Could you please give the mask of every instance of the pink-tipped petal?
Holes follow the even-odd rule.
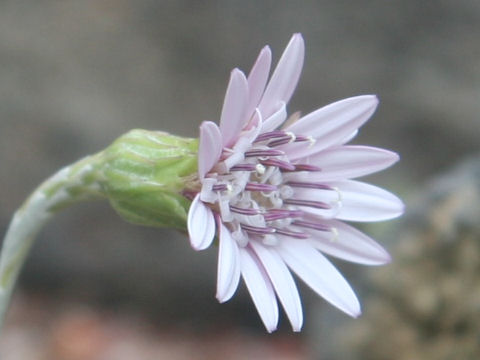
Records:
[[[326,300],[341,310],[353,317],[359,316],[361,312],[360,305],[356,296],[351,287],[335,267],[331,264],[327,258],[317,251],[309,242],[286,238],[279,243],[278,251],[287,264],[305,283]]]
[[[197,195],[192,202],[188,214],[187,225],[191,246],[196,250],[203,250],[209,247],[213,240],[215,233],[215,223],[213,214],[210,208],[205,205],[200,199],[200,194]]]
[[[363,95],[342,100],[323,107],[303,117],[285,129],[299,135],[306,135],[312,136],[315,140],[315,144],[296,143],[288,145],[290,160],[295,160],[311,154],[317,153],[329,147],[340,143],[354,132],[369,119],[374,112],[378,104],[378,100],[376,96],[372,95]]]
[[[198,156],[198,171],[199,179],[202,180],[207,172],[208,173],[220,157],[222,150],[222,136],[218,127],[215,123],[208,121],[203,121],[200,127],[200,134]]]
[[[286,119],[287,118],[286,103],[284,102],[279,102],[279,106],[277,110],[268,118],[264,121],[262,128],[262,132],[267,132],[272,131],[279,127]]]
[[[236,241],[232,238],[228,229],[222,224],[219,227],[219,247],[218,260],[217,283],[217,289],[216,298],[222,303],[229,300],[235,292],[238,286],[240,275],[240,260],[238,247]]]
[[[291,39],[278,63],[276,68],[265,90],[265,92],[260,103],[259,108],[264,118],[268,118],[274,111],[280,101],[288,103],[295,89],[299,79],[303,65],[304,57],[304,42],[301,34],[294,34]]]
[[[398,161],[399,157],[396,153],[378,148],[363,146],[340,146],[331,148],[298,160],[300,162],[314,165],[322,169],[321,171],[310,174],[297,174],[296,177],[305,177],[311,181],[333,181],[343,179],[355,178],[377,172],[386,168]]]
[[[231,74],[230,80],[227,89],[222,110],[220,122],[220,130],[222,135],[223,147],[228,147],[232,145],[245,124],[246,118],[246,110],[248,99],[248,84],[244,74],[239,69],[234,69]]]
[[[267,82],[271,64],[271,51],[269,47],[265,46],[261,51],[247,78],[248,84],[249,93],[249,97],[247,109],[247,117],[250,117],[255,109],[258,105],[263,94]]]
[[[262,265],[259,261],[254,253],[253,254],[249,248],[240,248],[239,250],[241,263],[241,272],[251,297],[264,324],[268,332],[276,331],[278,320],[278,305],[272,285]]]
[[[332,231],[309,231],[312,235],[310,240],[314,247],[324,253],[347,261],[367,265],[382,265],[390,262],[391,258],[387,251],[379,244],[366,235],[352,227],[339,221],[331,220],[321,220],[321,222],[332,229]]]
[[[290,272],[282,259],[274,249],[265,247],[258,242],[252,241],[252,247],[262,263],[271,281],[279,299],[283,306],[294,331],[300,331],[303,323],[303,315],[301,303],[297,288],[293,278]]]

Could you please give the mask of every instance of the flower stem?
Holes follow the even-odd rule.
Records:
[[[97,180],[97,171],[100,155],[94,155],[82,159],[77,162],[62,169],[45,181],[30,195],[21,208],[17,210],[12,219],[3,242],[0,259],[0,328],[1,328],[13,289],[17,278],[38,232],[55,213],[71,204],[84,200],[94,199],[102,196]]]

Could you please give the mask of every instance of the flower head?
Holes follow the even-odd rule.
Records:
[[[217,299],[223,303],[232,297],[242,276],[267,331],[275,331],[278,321],[278,298],[288,317],[294,331],[300,331],[303,321],[301,302],[291,270],[324,299],[353,317],[360,315],[360,306],[351,286],[323,254],[366,265],[386,264],[390,259],[388,254],[377,242],[342,221],[377,221],[390,219],[403,214],[403,204],[396,196],[380,188],[351,179],[372,173],[388,167],[398,160],[396,153],[372,147],[345,145],[375,111],[378,101],[374,95],[353,97],[330,104],[300,118],[294,114],[288,121],[286,106],[298,82],[304,60],[304,43],[301,34],[294,34],[268,82],[272,54],[268,47],[263,48],[247,78],[238,68],[232,71],[221,114],[220,125],[207,121],[201,123],[198,159],[199,186],[195,192],[189,194],[193,200],[189,211],[187,225],[191,243],[194,249],[201,250],[210,246],[216,234],[219,240],[217,287]]]

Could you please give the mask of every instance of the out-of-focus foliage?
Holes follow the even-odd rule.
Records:
[[[363,302],[366,312],[362,318],[349,324],[347,329],[342,329],[343,349],[347,348],[352,359],[367,359],[371,360],[390,359],[407,360],[480,359],[480,156],[461,165],[451,172],[437,179],[426,188],[424,195],[420,192],[398,232],[398,243],[393,253],[395,262],[382,270],[371,271],[371,295]]]

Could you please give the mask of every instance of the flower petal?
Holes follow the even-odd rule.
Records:
[[[343,141],[368,120],[374,112],[378,104],[378,98],[374,95],[363,95],[349,98],[330,104],[315,111],[303,117],[285,129],[299,135],[309,135],[315,139],[315,145],[303,143],[293,143],[288,145],[289,158],[292,161],[323,150],[333,145],[337,145]]]
[[[295,198],[306,199],[313,199],[321,201],[331,205],[332,209],[325,210],[321,209],[305,208],[304,210],[311,213],[327,217],[334,217],[341,220],[367,222],[371,222],[387,220],[395,218],[401,215],[404,211],[404,204],[400,199],[391,193],[385,190],[375,186],[361,182],[352,180],[344,180],[346,181],[327,182],[324,184],[335,190],[301,189],[295,189]]]
[[[205,174],[209,172],[221,156],[222,148],[222,137],[220,130],[216,124],[210,121],[203,121],[200,127],[200,132],[198,156],[198,173],[200,181],[204,178]]]
[[[370,174],[385,169],[398,161],[399,157],[396,153],[379,148],[363,146],[339,146],[330,148],[297,161],[313,165],[320,167],[321,171],[310,173],[300,173],[292,174],[291,178],[304,178],[313,181],[329,181],[346,179],[358,177]]]
[[[216,298],[222,303],[229,300],[235,292],[238,286],[240,275],[240,262],[238,246],[235,240],[231,236],[230,231],[222,224],[219,225],[219,245],[218,260],[217,283],[217,289]]]
[[[266,132],[274,130],[280,126],[286,119],[287,118],[286,103],[284,102],[280,102],[279,105],[278,110],[277,110],[264,121],[262,128],[262,132]]]
[[[271,64],[271,51],[269,47],[265,46],[261,51],[247,78],[248,84],[249,96],[247,110],[247,117],[251,116],[258,105],[262,96],[264,92],[265,88],[267,82]]]
[[[259,108],[264,118],[268,118],[274,111],[280,101],[288,103],[294,91],[299,79],[303,65],[304,55],[304,42],[301,34],[294,34],[291,39],[278,63],[278,64],[268,84],[259,106]]]
[[[359,316],[361,312],[359,303],[355,294],[350,286],[344,278],[325,256],[320,253],[309,243],[305,241],[299,241],[294,239],[284,238],[280,243],[278,249],[280,254],[289,267],[310,287],[327,301],[341,310],[353,317]]]
[[[357,128],[356,130],[344,138],[339,141],[338,141],[337,145],[341,145],[345,144],[349,142],[353,139],[354,139],[359,132]]]
[[[244,74],[238,69],[234,69],[231,73],[229,84],[227,88],[221,115],[220,124],[220,130],[222,135],[223,147],[228,147],[232,145],[245,124],[246,118],[246,110],[248,99],[248,84]]]
[[[191,246],[196,250],[203,250],[209,247],[213,240],[215,233],[215,223],[213,214],[210,208],[205,205],[200,199],[200,194],[197,195],[192,202],[188,214],[187,225]]]
[[[321,220],[315,219],[335,230],[331,232],[308,230],[312,236],[309,240],[315,248],[329,255],[348,261],[365,265],[382,265],[390,262],[391,258],[387,251],[379,244],[369,237],[356,229],[339,221],[331,220]]]
[[[277,252],[270,247],[267,248],[258,242],[252,241],[251,243],[252,247],[262,263],[274,287],[278,297],[286,312],[294,331],[300,331],[303,323],[303,315],[301,303],[297,287],[291,274],[284,262]]]
[[[404,204],[398,197],[383,189],[372,185],[357,181],[349,180],[329,183],[330,186],[338,188],[341,194],[341,208],[336,218],[343,220],[356,221],[380,221],[392,219],[401,215],[404,211]]]
[[[268,332],[276,331],[278,320],[278,305],[272,285],[262,265],[259,261],[254,253],[249,248],[240,248],[239,250],[241,263],[241,273],[250,294],[260,316]]]

